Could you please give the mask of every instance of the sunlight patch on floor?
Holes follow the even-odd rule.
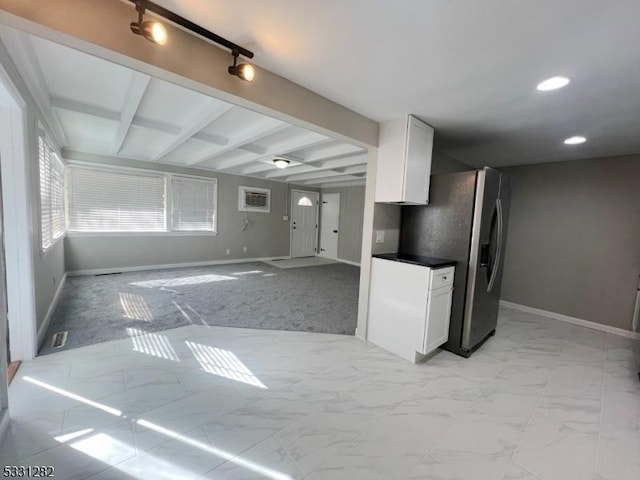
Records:
[[[232,275],[239,276],[255,274],[259,274],[263,272],[262,270],[254,270],[250,271],[240,272],[235,272],[230,275]]]
[[[178,303],[174,301],[172,301],[172,303],[182,315],[184,317],[191,323],[193,324],[194,323],[190,317]]]
[[[278,471],[259,464],[226,451],[203,443],[176,432],[142,419],[135,421],[139,425],[177,440],[208,453],[212,454],[226,461],[229,461],[239,466],[256,473],[262,478],[267,478],[273,480],[293,480],[290,475]]]
[[[267,388],[236,356],[233,352],[218,348],[187,341],[187,345],[205,372],[261,388],[265,389]]]
[[[41,387],[52,392],[65,396],[69,398],[101,410],[116,416],[121,416],[122,412],[116,409],[91,400],[81,396],[51,385],[28,376],[23,377],[23,379],[28,382]]]
[[[95,430],[92,428],[82,430],[54,437],[57,442],[61,443],[65,443],[93,432]]]
[[[209,283],[232,280],[238,280],[237,278],[223,275],[208,274],[210,275],[203,275],[187,277],[143,281],[130,283],[130,285],[134,286],[147,288],[166,287],[174,287]]]
[[[160,358],[173,361],[180,362],[180,360],[167,337],[164,335],[153,333],[149,333],[142,330],[128,327],[126,330],[132,341],[134,351],[154,356]]]
[[[137,294],[123,292],[119,292],[119,297],[122,308],[124,312],[124,317],[129,319],[146,321],[149,322],[153,321],[153,316],[145,300],[141,295]]]

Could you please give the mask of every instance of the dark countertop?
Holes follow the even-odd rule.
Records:
[[[440,268],[454,266],[457,262],[453,260],[435,258],[403,253],[390,253],[388,254],[374,254],[372,258],[378,258],[393,261],[423,266],[431,268]]]

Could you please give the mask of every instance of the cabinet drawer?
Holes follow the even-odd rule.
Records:
[[[454,276],[454,267],[448,267],[446,268],[432,270],[431,274],[429,290],[433,290],[441,287],[453,284]]]

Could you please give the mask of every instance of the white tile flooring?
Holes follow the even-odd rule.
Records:
[[[444,351],[418,367],[352,337],[320,334],[191,326],[37,358],[23,365],[10,389],[12,416],[9,438],[0,447],[0,465],[55,465],[57,479],[159,479],[386,480],[640,480],[640,384],[637,377],[637,346],[630,340],[508,309],[501,312],[497,335],[467,361]]]

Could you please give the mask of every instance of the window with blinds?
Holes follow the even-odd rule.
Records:
[[[209,180],[178,176],[171,176],[172,211],[171,216],[173,231],[203,231],[216,232],[216,190],[217,184],[216,180]]]
[[[142,172],[135,172],[75,166],[69,167],[67,190],[68,210],[68,230],[76,232],[161,232],[166,231],[165,196],[165,175]]]
[[[47,142],[44,133],[42,131],[38,138],[38,148],[39,170],[41,227],[41,248],[43,252],[48,250],[60,238],[65,234],[64,183],[64,165],[60,159]]]

